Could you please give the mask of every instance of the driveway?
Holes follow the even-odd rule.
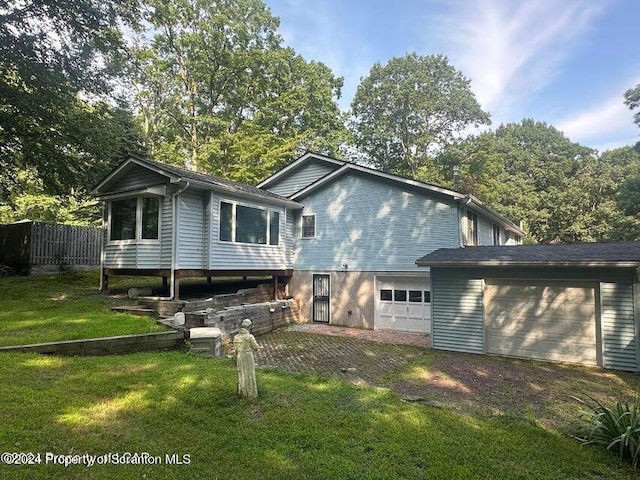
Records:
[[[258,343],[263,347],[258,353],[256,359],[259,366],[264,368],[275,367],[291,372],[310,372],[329,375],[337,375],[355,383],[380,383],[382,377],[408,364],[426,350],[430,343],[428,335],[405,334],[338,327],[319,324],[300,324],[277,330],[257,338]]]
[[[257,353],[257,364],[262,368],[279,368],[289,372],[307,372],[338,376],[353,383],[388,389],[403,399],[475,414],[488,415],[515,415],[531,419],[542,425],[564,430],[579,423],[580,405],[572,396],[584,398],[588,395],[608,404],[620,398],[633,402],[636,391],[640,391],[640,378],[637,374],[599,368],[434,350],[430,348],[428,336],[418,335],[390,334],[322,325],[296,325],[258,337],[258,343],[264,348]]]

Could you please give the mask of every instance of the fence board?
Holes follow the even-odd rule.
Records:
[[[23,252],[20,263],[27,264],[26,252],[29,254],[28,265],[59,265],[63,263],[71,265],[94,266],[100,265],[101,238],[101,229],[96,227],[45,224],[36,222],[29,224],[0,225],[0,263],[11,265],[18,262],[18,246],[22,245]]]

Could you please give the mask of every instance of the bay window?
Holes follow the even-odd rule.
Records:
[[[156,197],[138,197],[128,199],[112,201],[110,204],[110,235],[109,237],[111,241],[131,240],[157,240],[159,236],[160,199]]]

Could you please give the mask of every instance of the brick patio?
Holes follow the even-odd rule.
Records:
[[[430,345],[430,337],[426,335],[376,331],[339,327],[318,324],[301,324],[282,329],[257,337],[257,341],[262,347],[255,357],[260,368],[278,368],[291,372],[309,372],[321,374],[336,375],[356,383],[375,382],[388,373],[403,366],[420,354]]]

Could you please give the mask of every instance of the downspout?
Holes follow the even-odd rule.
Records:
[[[169,297],[170,301],[174,299],[175,291],[175,274],[177,263],[177,243],[178,239],[177,230],[177,198],[182,193],[191,185],[187,181],[186,184],[172,195],[172,205],[173,209],[172,216],[172,247],[171,270],[170,292]]]
[[[105,238],[108,234],[107,229],[108,221],[105,217],[107,209],[106,206],[106,202],[102,201],[102,224],[100,244],[101,245],[100,256],[100,291],[104,291],[104,265],[106,256],[105,249]]]
[[[283,247],[284,253],[284,270],[286,271],[288,268],[289,263],[288,261],[287,252],[288,232],[288,211],[286,205],[284,208],[284,218],[285,222],[284,235],[283,234],[284,239],[284,243]]]

